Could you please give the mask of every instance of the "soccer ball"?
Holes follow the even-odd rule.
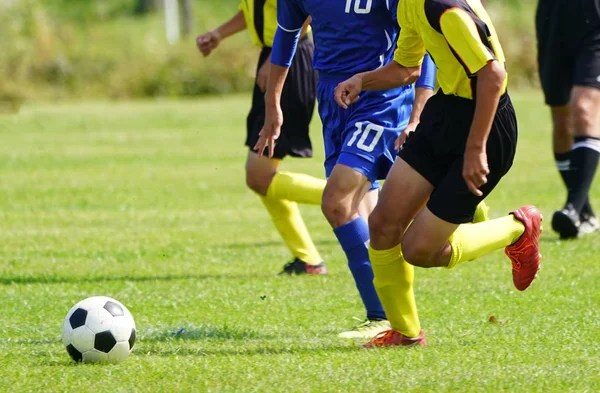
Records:
[[[136,331],[135,323],[131,314],[125,306],[116,300],[108,297],[97,296],[85,299],[73,306],[66,316],[63,324],[62,333],[63,343],[72,359],[78,362],[85,362],[94,363],[98,362],[111,363],[119,363],[128,357],[135,343]]]

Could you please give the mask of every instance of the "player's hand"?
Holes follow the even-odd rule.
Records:
[[[467,147],[464,154],[463,177],[470,191],[477,196],[482,196],[483,194],[479,188],[487,183],[487,175],[490,173],[488,165],[487,156],[485,149],[473,148]]]
[[[259,69],[257,75],[256,79],[256,83],[259,88],[263,93],[266,92],[269,75],[270,67],[270,61],[267,60]]]
[[[267,108],[265,118],[265,123],[259,134],[259,138],[254,147],[259,156],[263,156],[265,150],[268,146],[268,156],[272,159],[274,152],[275,144],[280,135],[283,122],[283,114],[279,105],[271,108]]]
[[[405,129],[398,137],[395,141],[395,142],[394,146],[395,150],[400,150],[400,149],[410,134],[415,131],[419,123],[420,122],[412,122],[414,123],[409,123],[407,127]]]
[[[221,36],[215,29],[202,35],[199,35],[196,39],[196,44],[198,48],[204,57],[208,56],[219,44],[221,40]]]
[[[362,79],[359,75],[355,75],[344,82],[339,83],[335,89],[334,94],[334,98],[337,104],[341,107],[345,109],[350,105],[357,101],[362,90]]]

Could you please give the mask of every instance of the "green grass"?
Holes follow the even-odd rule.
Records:
[[[28,106],[16,117],[0,117],[0,371],[0,391],[23,392],[182,392],[269,392],[481,392],[586,392],[600,391],[599,234],[571,242],[559,242],[547,224],[542,240],[544,263],[539,279],[524,294],[513,289],[508,261],[500,251],[454,270],[417,270],[416,291],[421,319],[430,343],[427,348],[368,351],[357,348],[357,343],[338,339],[335,334],[353,324],[352,316],[362,317],[362,308],[341,250],[318,207],[303,207],[307,223],[332,273],[326,277],[278,277],[274,275],[289,258],[258,199],[244,187],[244,119],[249,97],[237,96],[179,102],[95,103]],[[564,192],[551,158],[548,114],[537,92],[515,95],[520,122],[521,141],[515,166],[488,200],[494,216],[500,216],[524,203],[535,203],[548,217],[563,202]],[[71,363],[59,339],[62,320],[73,303],[92,295],[109,295],[128,305],[136,320],[140,338],[130,359],[118,366],[79,365]],[[316,159],[285,161],[285,168],[321,175],[323,153],[317,120],[313,128]],[[599,182],[591,193],[596,206],[600,206]],[[505,323],[487,322],[492,314]]]

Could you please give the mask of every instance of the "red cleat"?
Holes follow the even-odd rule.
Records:
[[[528,205],[520,208],[511,213],[515,218],[523,223],[525,230],[519,240],[505,248],[505,253],[510,259],[512,263],[512,267],[513,281],[516,288],[521,291],[527,289],[535,278],[540,267],[541,255],[539,251],[539,242],[542,229],[541,222],[543,218],[538,209],[534,206]]]
[[[419,335],[414,338],[408,337],[395,330],[388,330],[379,333],[370,341],[362,345],[365,348],[378,348],[398,346],[410,347],[413,346],[426,346],[427,342],[422,329]]]

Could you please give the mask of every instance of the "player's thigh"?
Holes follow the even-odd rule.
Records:
[[[377,204],[379,198],[380,188],[378,187],[376,188],[372,188],[366,193],[361,202],[359,206],[359,214],[367,220]]]
[[[487,183],[480,187],[481,197],[471,193],[463,177],[464,157],[464,142],[456,146],[443,162],[445,169],[437,174],[444,174],[439,181],[435,183],[435,188],[427,204],[428,209],[439,218],[449,223],[459,224],[472,222],[477,205],[488,196],[512,166],[516,150],[518,134],[516,115],[510,97],[506,94],[501,98],[487,141],[486,150],[489,172],[487,176]],[[447,124],[456,124],[455,128],[448,129],[458,135],[468,135],[470,127],[469,123],[464,124],[449,122]],[[453,143],[448,138],[450,134],[445,133],[445,145]],[[460,111],[456,111],[452,116],[460,115]]]

